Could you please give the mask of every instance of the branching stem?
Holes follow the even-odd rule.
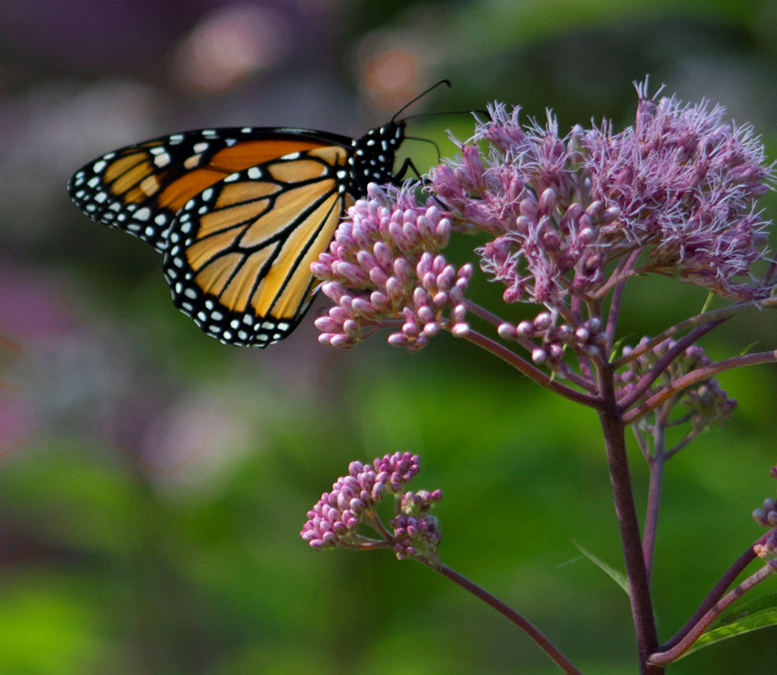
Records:
[[[581,404],[590,407],[597,407],[599,403],[597,398],[570,388],[554,380],[507,348],[491,339],[470,329],[467,333],[461,337],[485,349],[503,360],[537,383],[552,391]]]
[[[653,434],[654,441],[653,446],[653,453],[649,460],[650,471],[649,489],[644,531],[643,546],[643,552],[648,583],[651,579],[661,497],[663,472],[666,458],[664,453],[665,445],[665,425],[667,416],[671,406],[666,404],[656,416],[656,422]]]
[[[662,651],[670,650],[686,637],[703,616],[716,604],[734,581],[757,556],[754,550],[755,546],[764,543],[769,533],[766,533],[749,547],[744,552],[729,568],[715,585],[696,611],[679,631],[661,647]]]
[[[643,404],[624,415],[624,421],[629,424],[635,421],[661,404],[675,394],[681,391],[694,383],[708,379],[723,371],[739,367],[777,361],[777,351],[763,352],[736,357],[708,365],[690,372],[679,378],[651,397]]]
[[[755,308],[777,308],[777,295],[758,302],[750,303],[737,303],[728,307],[703,313],[690,318],[671,327],[660,333],[645,343],[636,347],[628,354],[614,361],[613,366],[617,370],[632,361],[673,335],[703,324],[715,321],[724,321],[733,316],[747,310]]]
[[[626,411],[640,398],[671,363],[690,346],[704,335],[720,325],[722,321],[712,322],[699,326],[679,340],[661,357],[657,361],[646,374],[641,377],[629,394],[618,402],[621,410]],[[633,420],[624,418],[628,424]]]
[[[689,649],[716,618],[722,614],[725,610],[745,593],[775,572],[768,564],[759,570],[745,580],[713,606],[684,637],[672,648],[667,651],[656,653],[650,656],[649,662],[654,665],[666,665],[678,659]]]

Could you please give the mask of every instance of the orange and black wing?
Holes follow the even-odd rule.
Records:
[[[353,202],[347,188],[349,150],[341,145],[319,143],[319,147],[307,147],[257,162],[253,166],[232,172],[187,198],[165,236],[169,244],[164,258],[164,274],[171,288],[176,306],[195,320],[202,330],[226,343],[244,346],[264,347],[286,337],[298,324],[311,303],[314,288],[310,265],[329,244],[345,208]],[[313,141],[298,139],[299,144]]]
[[[295,152],[304,152],[328,147],[350,145],[351,139],[321,132],[293,129],[255,128],[224,128],[173,134],[111,152],[88,164],[74,174],[68,186],[70,197],[83,212],[98,222],[121,229],[142,239],[163,254],[168,248],[167,233],[175,217],[188,201],[233,174]]]

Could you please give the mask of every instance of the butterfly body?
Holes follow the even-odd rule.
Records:
[[[163,269],[177,307],[195,320],[202,330],[224,342],[244,346],[264,347],[286,337],[299,323],[312,302],[314,287],[309,267],[328,246],[341,217],[354,200],[365,195],[368,182],[399,183],[409,163],[396,174],[392,171],[396,152],[404,138],[404,121],[391,122],[356,139],[324,132],[287,128],[228,128],[187,132],[158,138],[111,152],[81,168],[72,178],[67,189],[76,205],[94,220],[140,237],[164,256]]]

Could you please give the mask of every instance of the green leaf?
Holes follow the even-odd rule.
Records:
[[[770,626],[777,625],[777,593],[760,597],[740,607],[734,611],[716,620],[710,627],[685,653],[683,657],[699,649],[732,637]]]
[[[737,357],[743,356],[750,352],[750,351],[754,346],[758,344],[757,340],[756,342],[752,342],[747,345],[734,356]]]
[[[623,589],[626,594],[630,596],[630,592],[628,579],[625,574],[622,573],[608,565],[582,547],[573,540],[572,542],[578,549],[581,553],[595,564],[601,569]]]
[[[715,296],[712,292],[709,292],[706,298],[702,308],[700,314],[702,314],[706,313],[710,306]]]
[[[610,359],[613,360],[616,354],[620,348],[625,342],[632,334],[631,333],[622,337],[614,343],[611,349],[610,354]]]

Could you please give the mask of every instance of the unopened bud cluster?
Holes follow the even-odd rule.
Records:
[[[394,530],[394,538],[393,549],[398,559],[410,558],[422,558],[437,569],[440,564],[437,548],[441,540],[442,535],[438,519],[433,516],[428,515],[431,508],[443,498],[440,489],[430,493],[422,490],[417,493],[407,492],[401,498],[400,512],[389,521]]]
[[[764,527],[777,528],[777,505],[772,498],[765,499],[761,509],[758,509],[753,512],[753,517],[756,522]]]
[[[532,361],[536,364],[545,366],[563,377],[569,367],[563,361],[566,350],[571,349],[580,357],[594,356],[608,340],[600,320],[596,318],[585,321],[574,327],[563,322],[559,323],[559,314],[550,312],[542,312],[531,321],[526,320],[515,325],[505,322],[499,326],[498,333],[503,339],[517,341],[530,351]]]
[[[762,509],[756,509],[753,513],[753,518],[758,524],[771,529],[764,541],[754,546],[755,553],[763,559],[768,560],[776,573],[777,571],[777,503],[774,499],[768,498],[763,501]],[[777,466],[771,469],[771,476],[777,479]]]
[[[375,459],[372,464],[364,465],[360,462],[351,462],[348,476],[339,478],[308,513],[308,519],[300,533],[302,538],[315,549],[344,548],[358,549],[391,548],[399,559],[410,557],[417,558],[435,566],[439,565],[436,549],[441,537],[438,520],[427,512],[443,498],[440,489],[430,493],[424,491],[403,493],[403,488],[419,473],[419,458],[415,455],[400,452]],[[395,532],[389,532],[382,522],[377,512],[378,505],[388,495],[395,495],[394,516],[390,522]],[[358,532],[361,525],[368,525],[380,535],[380,539],[369,538]]]
[[[678,402],[689,410],[688,420],[697,432],[710,427],[722,425],[733,413],[737,406],[736,400],[729,398],[726,391],[721,389],[717,380],[711,378],[693,384],[683,389],[682,395]],[[658,361],[662,357],[678,343],[672,339],[667,339],[631,361],[614,376],[620,398],[629,397],[643,376],[649,373]],[[657,392],[686,374],[710,364],[710,359],[706,356],[703,348],[693,345],[686,349],[666,367],[659,378],[640,396],[640,401],[644,401]],[[633,352],[632,348],[625,346],[622,355],[627,356]],[[639,342],[640,347],[650,340],[646,337]]]
[[[463,296],[474,268],[468,264],[456,269],[439,252],[448,244],[451,228],[450,220],[434,205],[426,206],[418,204],[413,193],[389,188],[385,190],[371,183],[368,187],[368,198],[357,201],[349,210],[347,219],[341,223],[329,248],[311,266],[312,273],[323,282],[321,291],[337,304],[314,323],[321,332],[319,342],[337,347],[351,347],[377,329],[389,326],[399,328],[388,337],[389,344],[405,347],[409,351],[417,351],[442,329],[461,331],[466,328]]]

